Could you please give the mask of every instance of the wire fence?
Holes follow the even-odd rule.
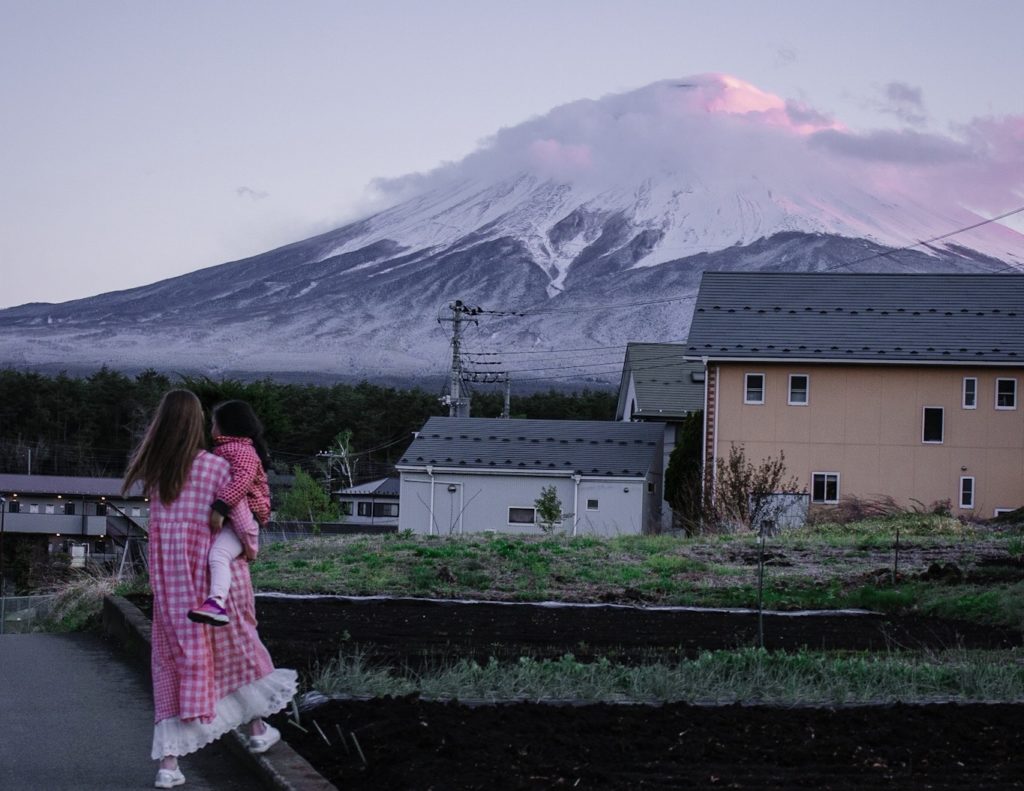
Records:
[[[42,629],[53,607],[56,596],[52,595],[20,596],[0,596],[0,634],[12,634],[29,633]]]

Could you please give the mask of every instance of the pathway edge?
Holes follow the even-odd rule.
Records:
[[[274,748],[271,754],[255,755],[248,750],[237,732],[231,731],[225,737],[229,749],[238,757],[251,765],[263,780],[266,787],[275,791],[337,791],[336,787],[327,780],[283,739]],[[102,627],[105,633],[120,643],[124,650],[148,667],[151,642],[151,623],[141,610],[125,598],[115,595],[108,595],[103,598]]]

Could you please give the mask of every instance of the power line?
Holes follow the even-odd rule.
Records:
[[[933,243],[1015,215],[1024,212],[1023,206],[991,218],[924,240],[901,247],[873,254],[849,261],[839,263],[817,271],[827,271],[866,262],[877,258],[889,256],[921,246],[929,245]],[[1014,267],[1005,267],[1009,269],[1020,272]]]

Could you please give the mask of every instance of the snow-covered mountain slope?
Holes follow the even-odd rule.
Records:
[[[378,185],[394,205],[357,223],[270,252],[147,286],[56,305],[27,305],[0,312],[0,361],[18,365],[147,367],[213,372],[315,372],[352,376],[430,376],[444,370],[448,341],[438,311],[454,299],[504,312],[485,315],[467,339],[470,349],[513,353],[600,347],[593,357],[534,356],[532,365],[501,360],[519,379],[543,382],[545,376],[612,379],[627,340],[683,340],[699,275],[704,269],[749,268],[862,271],[1016,271],[1024,266],[1024,235],[996,222],[892,257],[878,254],[979,222],[982,193],[1004,208],[1024,182],[1024,170],[1001,160],[1013,157],[979,132],[960,140],[913,133],[852,134],[828,118],[725,75],[707,75],[592,101],[577,102],[499,133],[481,151],[435,172]]]

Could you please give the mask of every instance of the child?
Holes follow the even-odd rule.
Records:
[[[251,561],[258,553],[258,530],[270,517],[270,497],[265,467],[269,462],[269,452],[263,436],[263,427],[251,407],[245,401],[231,400],[217,405],[213,411],[212,433],[214,444],[213,453],[227,460],[231,466],[231,480],[219,489],[209,517],[210,528],[217,533],[209,552],[210,585],[209,596],[201,606],[188,612],[189,620],[216,626],[226,625],[229,621],[225,606],[231,579],[230,563],[241,554]],[[233,521],[225,525],[224,520],[244,498],[256,522],[240,524]]]

